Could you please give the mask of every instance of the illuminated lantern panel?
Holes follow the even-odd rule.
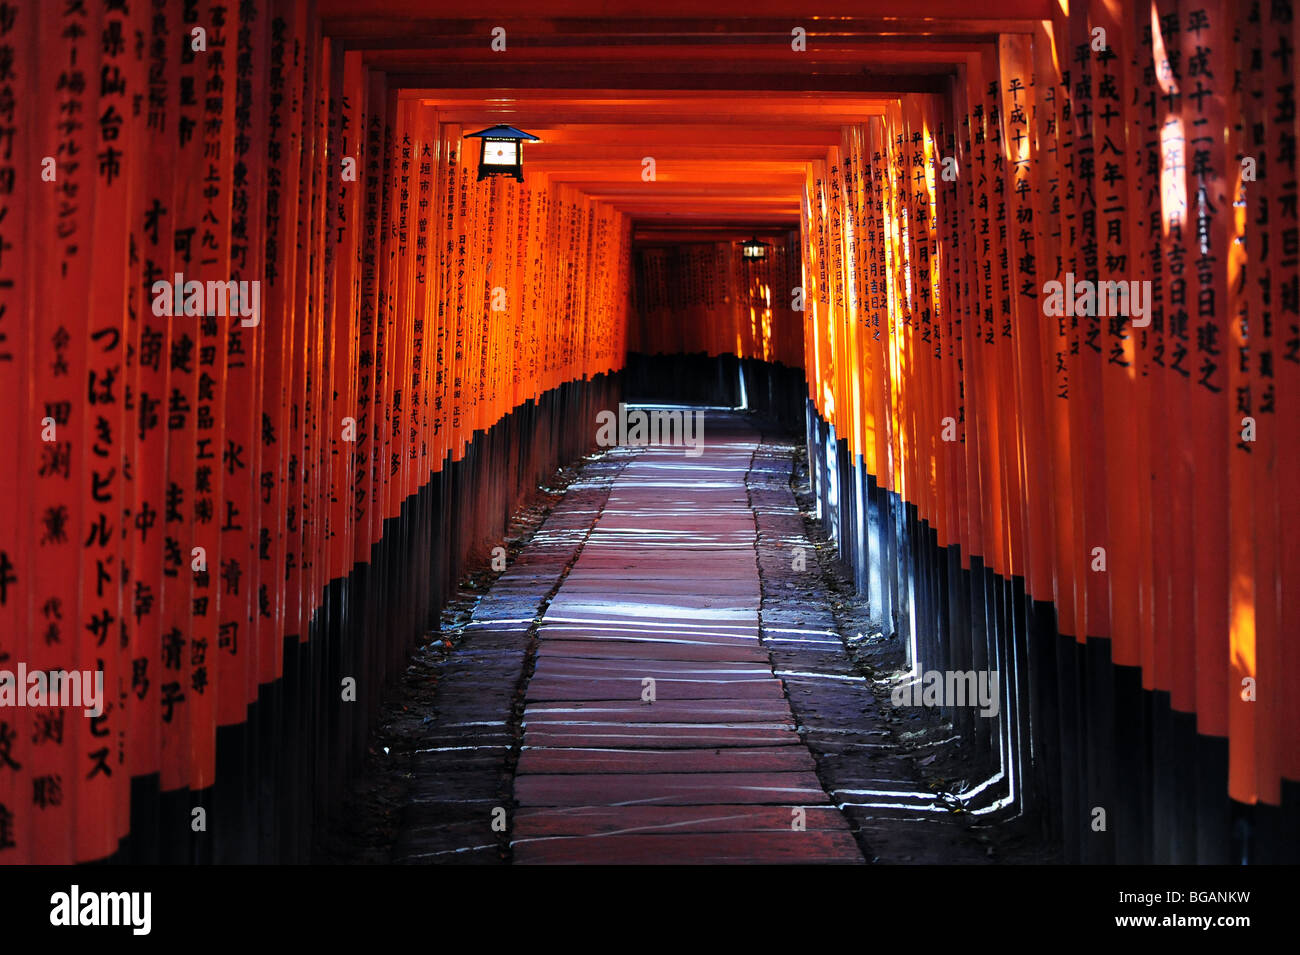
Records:
[[[766,250],[769,244],[761,241],[756,237],[751,238],[742,242],[742,258],[749,260],[761,260],[766,258]]]
[[[490,166],[515,166],[519,164],[519,151],[517,142],[510,140],[485,140],[483,144],[482,164]]]
[[[477,180],[481,181],[491,175],[513,175],[519,182],[523,182],[522,161],[522,140],[540,141],[539,137],[507,125],[498,125],[467,135],[471,138],[480,138],[481,144],[480,162]]]

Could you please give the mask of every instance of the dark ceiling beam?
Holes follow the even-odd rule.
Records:
[[[885,106],[846,112],[837,116],[808,115],[797,109],[791,109],[778,115],[764,112],[751,114],[738,105],[727,113],[693,113],[670,109],[637,109],[635,114],[644,116],[649,124],[658,126],[679,122],[684,137],[676,141],[684,144],[692,141],[684,136],[690,130],[703,130],[707,135],[696,142],[708,143],[745,142],[730,139],[730,134],[748,131],[769,133],[774,144],[823,142],[822,136],[802,138],[802,129],[787,140],[783,132],[795,124],[835,122],[835,135],[826,145],[838,144],[841,126],[865,121],[868,117],[884,115]],[[475,109],[462,107],[444,110],[430,104],[438,111],[440,121],[467,126],[506,123],[510,125],[553,129],[562,124],[573,130],[591,130],[594,135],[611,120],[611,113],[589,111],[545,112],[526,107],[485,106]],[[623,142],[672,141],[662,137],[648,136],[643,139],[632,136]],[[587,135],[574,141],[592,142]],[[617,119],[625,120],[627,113],[619,113]]]
[[[609,99],[589,98],[580,90],[559,98],[528,95],[540,91],[476,90],[468,98],[456,90],[411,90],[406,98],[419,98],[437,111],[442,122],[465,123],[514,117],[527,121],[546,142],[640,142],[648,139],[693,144],[736,143],[838,143],[842,126],[884,113],[895,97],[737,91],[717,91],[711,96],[704,92],[659,91],[660,95]]]
[[[792,124],[787,120],[781,127],[775,127],[766,123],[729,127],[707,122],[641,126],[613,123],[606,125],[592,123],[558,126],[549,123],[535,124],[529,131],[541,136],[542,142],[526,145],[527,154],[564,146],[617,148],[659,143],[668,148],[701,148],[730,147],[744,150],[790,146],[823,148],[841,143],[841,125],[828,127]],[[439,111],[439,120],[452,121],[450,114]]]
[[[737,243],[754,236],[764,240],[783,239],[789,230],[798,228],[798,223],[774,224],[737,222],[733,223],[657,225],[653,223],[640,224],[633,229],[632,241],[638,246],[675,245],[685,242],[706,243]]]
[[[405,19],[385,19],[366,16],[328,18],[323,24],[326,35],[344,42],[350,48],[402,47],[404,41],[417,43],[448,38],[489,48],[493,28],[500,26],[507,30],[507,52],[513,45],[569,38],[576,42],[598,42],[603,38],[607,43],[711,40],[715,42],[782,43],[788,52],[795,25],[804,28],[809,53],[819,45],[864,39],[905,41],[913,38],[939,44],[1006,33],[1032,33],[1040,19],[965,18],[942,21],[904,17],[886,19],[798,17],[775,19],[666,19],[650,20],[630,18],[527,18],[463,20],[429,17]]]
[[[549,34],[513,37],[508,34],[508,50],[499,52],[490,48],[490,34],[484,34],[480,44],[478,36],[433,28],[394,35],[344,41],[346,48],[379,52],[421,54],[437,53],[441,56],[506,62],[529,56],[538,58],[575,57],[614,59],[645,58],[657,54],[681,57],[707,55],[754,59],[802,61],[830,61],[869,52],[893,55],[924,54],[941,55],[978,45],[996,42],[997,32],[952,35],[856,33],[820,37],[810,34],[805,51],[792,50],[789,31],[773,34],[701,33],[628,34],[614,33]]]
[[[855,73],[865,66],[910,73],[947,72],[969,52],[995,48],[990,44],[967,44],[944,51],[920,50],[890,52],[882,49],[840,50],[835,56],[799,58],[796,54],[781,57],[747,56],[744,50],[730,49],[715,53],[705,49],[674,47],[656,51],[638,48],[638,56],[619,57],[616,50],[605,51],[598,55],[575,54],[570,47],[562,50],[520,50],[507,61],[490,61],[472,51],[403,50],[399,51],[366,51],[362,61],[369,67],[395,73],[417,72],[435,67],[441,71],[462,65],[497,71],[561,70],[607,70],[616,66],[620,71],[652,73],[686,70],[694,72],[765,74]]]
[[[617,70],[519,70],[481,67],[389,74],[390,86],[425,91],[420,95],[428,95],[433,90],[471,88],[503,91],[560,87],[573,89],[636,90],[753,90],[808,91],[905,94],[910,93],[943,93],[948,89],[949,74],[900,74],[873,71],[867,68],[854,73],[825,73],[780,75],[769,73],[697,73],[678,71],[659,73],[634,73]]]
[[[595,142],[552,145],[544,143],[528,144],[526,149],[529,165],[543,165],[588,160],[594,155],[604,162],[634,162],[639,170],[643,157],[653,156],[661,169],[670,164],[700,162],[734,163],[749,160],[780,162],[802,162],[825,158],[825,147],[821,145],[736,145],[731,143],[685,146],[665,140],[653,141],[648,139],[641,143],[622,145],[600,144],[597,148]]]
[[[701,210],[682,209],[673,211],[647,207],[619,209],[631,217],[636,226],[655,226],[666,227],[689,222],[712,226],[716,226],[720,223],[729,223],[754,227],[782,225],[792,228],[799,228],[799,208],[775,207],[750,208],[740,207],[713,207]]]
[[[922,24],[936,29],[936,21],[1029,21],[1051,19],[1058,6],[1056,0],[911,0],[904,6],[896,0],[818,0],[813,11],[807,0],[712,0],[708,13],[703,15],[697,0],[619,0],[617,16],[611,16],[609,0],[551,0],[543,6],[535,0],[479,0],[471,5],[457,0],[369,0],[360,10],[354,0],[319,0],[318,11],[328,25],[366,20],[399,24],[422,20],[498,22],[503,18],[525,23],[573,21],[661,24],[665,21],[711,22],[721,26],[749,21],[774,21],[806,26],[843,21]]]

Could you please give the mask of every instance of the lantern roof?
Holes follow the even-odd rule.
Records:
[[[505,124],[499,124],[471,134],[466,134],[468,138],[480,137],[484,138],[541,141],[539,137]]]

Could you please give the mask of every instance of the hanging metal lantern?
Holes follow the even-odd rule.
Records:
[[[477,179],[481,181],[490,175],[513,175],[519,182],[523,182],[522,161],[522,141],[540,141],[539,137],[510,126],[501,124],[467,135],[467,138],[481,138],[480,164]]]
[[[748,260],[762,260],[766,258],[766,251],[770,244],[759,240],[756,236],[744,241],[741,243],[742,258]]]

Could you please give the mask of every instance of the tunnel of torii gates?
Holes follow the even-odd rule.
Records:
[[[1288,0],[908,0],[752,0],[708,6],[682,0],[556,3],[293,0],[0,1],[0,480],[0,671],[102,671],[102,713],[17,698],[16,675],[0,713],[0,861],[300,861],[360,764],[384,686],[432,629],[454,583],[502,541],[510,511],[557,467],[596,449],[596,414],[616,407],[633,381],[667,399],[749,406],[805,430],[817,509],[879,627],[903,641],[917,671],[1000,669],[1002,701],[996,720],[953,707],[954,727],[981,746],[993,804],[1038,818],[1069,860],[1209,862],[1295,858],[1300,767],[1300,644],[1286,606],[1300,577],[1300,299],[1296,150],[1297,23]],[[499,123],[525,130],[521,176],[479,176],[479,131]],[[191,297],[189,283],[237,283],[238,299]],[[745,261],[739,242],[754,235],[769,244],[762,260]]]

